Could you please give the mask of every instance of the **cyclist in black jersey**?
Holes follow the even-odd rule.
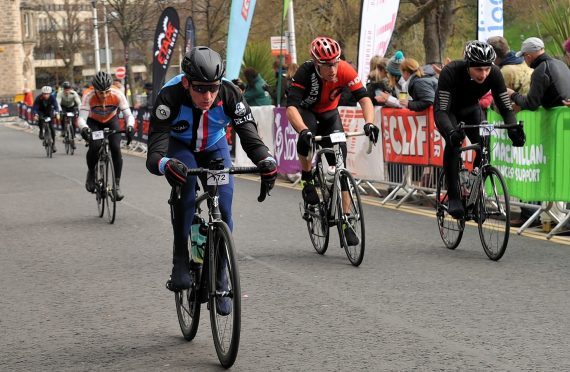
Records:
[[[482,96],[491,90],[496,105],[506,124],[516,124],[516,118],[500,69],[493,64],[496,56],[493,48],[488,43],[477,41],[472,41],[466,44],[463,60],[452,61],[443,68],[440,75],[434,104],[435,120],[436,125],[446,142],[444,153],[444,167],[448,182],[449,214],[455,218],[462,218],[465,212],[459,196],[458,172],[460,152],[458,150],[467,134],[472,143],[480,143],[480,137],[478,129],[468,129],[464,131],[456,128],[459,122],[473,125],[480,124],[486,118],[478,102]],[[508,134],[515,147],[523,146],[525,142],[525,134],[521,127],[514,129],[509,129]],[[474,164],[478,166],[480,158],[477,153]]]
[[[248,156],[259,167],[262,182],[268,191],[273,187],[277,173],[276,162],[259,136],[256,123],[250,108],[238,87],[223,78],[225,70],[223,62],[219,54],[207,47],[197,46],[186,54],[182,62],[183,73],[174,77],[164,85],[157,96],[152,114],[147,157],[147,169],[155,175],[164,175],[172,187],[181,187],[181,197],[173,206],[172,222],[174,237],[174,245],[172,274],[167,286],[171,290],[186,289],[191,287],[190,262],[188,248],[188,239],[195,208],[196,176],[187,176],[187,169],[199,167],[208,168],[210,161],[222,157],[225,167],[232,166],[226,135],[226,127],[231,123],[240,138],[242,146]],[[219,186],[220,206],[222,218],[232,230],[233,225],[231,214],[233,191],[233,175],[229,184]],[[221,278],[220,282],[227,282],[227,279]]]
[[[33,120],[40,125],[39,130],[39,137],[42,141],[44,138],[44,128],[46,135],[51,134],[53,140],[52,145],[53,152],[56,152],[55,139],[55,129],[52,121],[48,122],[45,129],[39,121],[40,117],[45,118],[47,117],[59,119],[59,106],[56,99],[52,94],[52,88],[49,86],[43,86],[41,89],[41,93],[35,98],[32,110]]]

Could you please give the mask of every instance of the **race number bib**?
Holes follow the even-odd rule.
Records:
[[[104,138],[104,132],[100,130],[101,131],[96,131],[92,132],[92,139],[95,140],[100,140]]]
[[[337,132],[335,133],[331,133],[330,135],[330,139],[332,143],[337,143],[346,142],[346,136],[344,132]]]
[[[221,171],[209,171],[208,174],[207,181],[207,185],[211,186],[228,184],[229,182],[230,175]]]

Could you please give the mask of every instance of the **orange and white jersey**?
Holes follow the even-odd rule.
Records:
[[[102,124],[106,123],[116,116],[119,110],[122,110],[127,126],[134,126],[134,118],[129,107],[127,100],[123,92],[111,86],[110,92],[105,97],[101,97],[96,94],[94,89],[91,87],[85,91],[79,111],[78,125],[80,129],[87,127],[86,120],[90,118]]]

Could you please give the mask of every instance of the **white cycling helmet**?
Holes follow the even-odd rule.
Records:
[[[51,94],[52,92],[52,88],[49,86],[43,86],[41,89],[41,93],[44,94]]]

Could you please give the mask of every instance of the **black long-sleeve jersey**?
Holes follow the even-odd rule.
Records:
[[[268,149],[259,136],[257,129],[257,125],[250,108],[237,87],[227,80],[223,80],[216,98],[210,109],[205,111],[195,107],[189,93],[182,85],[182,74],[175,77],[165,84],[159,93],[155,103],[151,119],[148,147],[147,162],[147,167],[152,174],[160,175],[159,166],[159,161],[166,155],[170,139],[175,138],[187,145],[190,151],[197,152],[205,151],[226,135],[226,128],[231,122],[240,139],[242,147],[250,159],[255,163],[271,155]]]
[[[499,67],[493,65],[489,74],[483,83],[478,83],[472,80],[469,75],[467,62],[463,60],[456,60],[446,65],[442,70],[439,79],[434,105],[436,123],[439,129],[449,132],[454,129],[452,122],[448,114],[453,114],[459,116],[463,116],[466,110],[470,110],[477,105],[480,98],[491,90],[496,105],[506,124],[516,124],[516,119],[510,99],[508,95],[504,79],[500,71]],[[479,124],[477,123],[467,123],[470,124]]]

